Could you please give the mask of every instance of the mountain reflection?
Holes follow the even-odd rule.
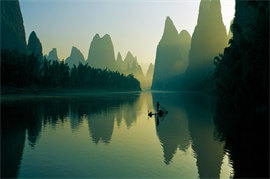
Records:
[[[156,126],[157,124],[156,131],[163,148],[164,156],[164,162],[169,165],[171,161],[178,148],[183,151],[186,151],[190,144],[190,135],[188,129],[188,121],[187,116],[181,104],[181,98],[173,96],[169,96],[155,93],[153,93],[153,101],[156,105],[157,101],[169,111],[168,115],[163,118],[165,119],[161,118],[157,119],[159,117],[156,117]],[[159,121],[159,126],[158,124]]]
[[[225,100],[219,99],[217,104],[215,116],[214,120],[216,125],[217,133],[219,134],[220,140],[225,142],[225,149],[230,153],[229,157],[231,161],[232,165],[234,169],[234,178],[269,178],[269,110],[265,111],[258,109],[254,110],[246,109],[242,106],[238,106],[236,107],[231,103]],[[268,106],[266,109],[269,109],[269,103]]]
[[[108,143],[110,142],[113,131],[114,125],[114,114],[110,112],[104,111],[99,114],[95,115],[92,116],[87,118],[88,122],[89,131],[91,136],[93,140],[96,144],[100,141],[99,140],[103,141],[104,143]]]
[[[178,148],[185,152],[192,142],[192,148],[196,155],[198,172],[200,178],[219,178],[221,166],[224,155],[223,150],[224,144],[215,139],[214,133],[213,112],[213,108],[214,100],[210,98],[212,97],[193,94],[171,94],[153,93],[153,101],[155,105],[159,101],[160,105],[165,107],[169,112],[167,116],[163,120],[159,120],[159,125],[156,119],[156,131],[163,148],[164,156],[164,162],[169,165]]]
[[[219,178],[224,153],[224,143],[215,138],[215,127],[213,121],[213,101],[210,96],[181,93],[159,93],[143,92],[139,94],[116,94],[95,96],[51,97],[25,97],[21,99],[5,99],[1,101],[2,119],[1,131],[2,137],[1,144],[1,152],[2,158],[1,163],[2,177],[17,177],[25,146],[23,145],[29,145],[31,150],[37,150],[46,136],[48,131],[60,130],[59,124],[67,124],[68,133],[72,136],[75,132],[77,137],[85,136],[84,131],[86,128],[86,142],[82,140],[81,142],[86,143],[90,140],[92,145],[96,144],[100,147],[109,147],[113,150],[121,151],[124,145],[132,145],[136,146],[137,142],[147,145],[157,136],[161,145],[157,144],[153,149],[162,147],[163,153],[156,153],[156,156],[163,158],[162,164],[167,167],[174,167],[171,161],[179,162],[180,156],[176,156],[178,149],[191,155],[189,151],[192,149],[194,153],[190,158],[195,158],[198,172],[199,178]],[[137,136],[133,139],[123,137],[120,144],[121,148],[112,149],[118,145],[100,145],[100,143],[109,144],[112,140],[112,136],[119,142],[117,135],[127,134],[132,136],[134,131],[145,131],[140,135],[147,136],[145,140]],[[158,100],[159,101],[160,106],[168,110],[168,114],[163,118],[159,118],[159,125],[157,119],[154,124],[154,118],[147,120],[147,110],[154,112]],[[236,162],[239,155],[230,143],[226,143],[225,148],[233,152],[230,156],[232,161]],[[115,159],[117,161],[123,158],[120,151]],[[223,113],[217,113],[216,124]],[[218,127],[220,134],[224,134],[224,128]],[[132,155],[137,157],[136,153],[138,149],[129,150],[133,152]],[[94,154],[95,160],[99,160],[96,154]],[[54,142],[54,135],[49,141]],[[114,131],[120,132],[113,136]],[[145,151],[140,146],[139,150]],[[79,130],[81,125],[83,130]],[[156,131],[156,135],[151,133]],[[237,163],[233,164],[237,168]],[[122,153],[126,152],[124,148]]]
[[[18,170],[22,155],[27,131],[29,145],[34,148],[37,141],[41,136],[42,125],[49,125],[55,128],[57,123],[61,122],[62,123],[69,118],[72,131],[76,130],[82,122],[84,116],[88,120],[89,132],[93,142],[98,143],[100,140],[106,143],[110,142],[114,126],[114,120],[116,115],[123,114],[122,118],[125,118],[127,126],[129,127],[131,123],[136,121],[136,115],[128,114],[130,112],[126,110],[134,108],[134,104],[138,99],[139,95],[131,95],[127,96],[122,94],[114,95],[104,97],[100,96],[74,97],[59,97],[27,98],[19,100],[11,99],[13,100],[2,100],[1,103],[2,116],[1,135],[1,165],[2,177],[17,177]]]
[[[213,120],[214,104],[214,99],[208,96],[204,95],[199,95],[192,94],[194,95],[187,95],[181,100],[184,100],[185,106],[188,116],[189,125],[189,129],[192,140],[192,147],[195,153],[197,160],[198,173],[200,178],[219,178],[220,171],[224,154],[223,150],[224,148],[224,144],[216,139],[214,135],[215,128]]]
[[[1,117],[1,177],[13,178],[17,177],[17,173],[21,159],[25,141],[26,131],[27,123],[19,118],[18,117],[18,116],[25,117],[26,113],[23,109],[17,109],[15,113],[12,109],[12,105],[8,104],[1,106],[2,115]],[[17,124],[15,125],[8,125],[10,124]],[[3,119],[9,119],[7,120],[2,120]]]

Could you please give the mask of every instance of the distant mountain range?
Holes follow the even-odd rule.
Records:
[[[110,70],[117,71],[126,74],[133,74],[136,78],[140,80],[141,84],[145,84],[145,77],[143,73],[142,69],[137,60],[137,57],[134,57],[129,51],[123,61],[120,52],[115,60],[114,47],[110,35],[107,34],[101,37],[97,33],[91,42],[87,59],[85,59],[79,49],[75,47],[72,47],[70,56],[64,61],[70,66],[68,67],[73,67],[73,65],[79,65],[79,63],[85,64],[87,63],[91,66],[97,68],[106,68]],[[49,60],[54,61],[60,61],[57,52],[57,48],[52,48],[48,55],[43,55],[42,48],[42,44],[36,33],[37,32],[32,31],[29,37],[28,44],[27,44],[25,36],[25,30],[22,16],[18,0],[12,1],[1,1],[1,50],[8,49],[15,49],[23,53],[28,54],[32,53],[40,59],[42,60],[44,57]]]
[[[212,73],[214,68],[213,62],[213,58],[223,51],[224,47],[226,46],[231,35],[228,37],[222,18],[220,0],[201,0],[197,24],[192,37],[186,30],[182,30],[179,34],[170,17],[166,18],[164,31],[161,39],[157,47],[155,63],[155,66],[150,65],[146,75],[144,75],[141,66],[138,62],[137,58],[129,51],[123,59],[119,51],[115,60],[115,56],[113,43],[111,37],[107,34],[101,37],[97,33],[91,42],[87,59],[86,60],[78,48],[72,47],[70,56],[64,61],[71,67],[80,63],[84,64],[87,63],[91,66],[97,68],[106,68],[114,71],[118,71],[125,74],[132,74],[141,82],[141,86],[148,88],[153,75],[152,89],[193,89],[206,84],[204,83]],[[14,1],[5,1],[1,2],[1,35],[1,49],[15,49],[27,54],[32,53],[41,59],[43,58],[42,45],[35,31],[30,34],[27,45],[25,38],[25,33],[22,16],[18,0]],[[45,57],[49,60],[56,61],[60,61],[55,47]]]
[[[142,68],[135,56],[129,50],[124,59],[118,51],[116,60],[113,43],[110,35],[106,34],[102,37],[97,33],[91,42],[87,59],[86,60],[78,48],[72,47],[70,56],[64,61],[71,67],[80,63],[84,64],[88,63],[92,67],[105,69],[106,68],[113,71],[118,71],[125,74],[133,74],[141,83],[143,89],[149,88],[152,82],[152,89],[173,90],[196,90],[204,88],[209,80],[212,76],[214,67],[213,58],[223,51],[232,35],[230,32],[228,36],[222,18],[220,0],[201,0],[197,24],[192,35],[192,37],[186,30],[182,30],[179,34],[170,17],[166,18],[164,30],[162,37],[157,47],[155,65],[150,64],[146,75],[143,74]],[[37,35],[33,30],[30,35],[27,45],[25,38],[25,33],[22,16],[18,0],[14,1],[1,1],[1,38],[1,49],[15,49],[27,54],[32,53],[42,59],[43,59],[42,45]],[[55,61],[59,61],[56,48],[53,48],[45,57],[49,60]]]

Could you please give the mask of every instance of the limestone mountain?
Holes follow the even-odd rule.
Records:
[[[20,9],[20,5],[18,0],[15,0],[11,1],[1,1],[1,50],[4,49],[16,49],[21,52],[26,53],[28,53],[26,42],[25,33],[22,14]]]
[[[83,55],[78,48],[77,48],[73,46],[71,50],[71,54],[70,55],[65,61],[65,63],[66,63],[70,66],[68,67],[73,67],[73,65],[78,66],[80,62],[81,63],[84,64],[85,62],[84,56]]]
[[[118,71],[127,75],[129,74],[133,74],[135,78],[136,78],[140,81],[141,85],[141,88],[144,88],[145,78],[144,74],[143,73],[141,65],[139,64],[136,56],[133,56],[131,52],[129,51],[128,51],[124,60],[122,60],[122,57],[120,53],[118,53],[116,62]]]
[[[189,53],[191,44],[191,36],[186,30],[182,30],[179,35],[180,51],[181,54],[183,59],[183,70],[185,71],[188,65],[188,60],[189,62],[188,57]]]
[[[40,58],[44,57],[43,56],[42,51],[42,47],[41,43],[39,39],[34,31],[32,31],[29,37],[28,44],[28,49],[30,53],[34,53],[34,55]]]
[[[146,78],[152,79],[153,77],[154,69],[154,65],[151,63],[150,62],[148,69],[147,68]]]
[[[130,69],[133,64],[133,62],[138,63],[137,61],[137,57],[133,56],[131,52],[129,51],[128,51],[125,58],[123,62],[122,69],[124,71],[126,71],[129,67]]]
[[[147,72],[145,76],[145,87],[146,89],[150,89],[152,84],[153,75],[154,71],[154,66],[151,62],[148,67]]]
[[[122,57],[120,53],[121,52],[118,52],[116,62],[117,67],[118,71],[122,72],[123,70],[124,72],[124,65]]]
[[[138,63],[137,61],[133,61],[133,64],[131,66],[130,65],[126,71],[126,73],[133,74],[135,77],[136,78],[140,81],[142,81],[144,79],[144,75],[141,67]]]
[[[144,75],[142,69],[137,60],[137,57],[132,55],[132,54],[129,50],[123,62],[123,69],[122,67],[123,72],[127,74],[131,74],[132,73],[135,77],[136,78],[140,81],[144,78]]]
[[[213,61],[214,57],[223,52],[224,49],[227,44],[227,37],[226,28],[223,22],[222,18],[220,0],[201,0],[200,5],[198,19],[196,27],[192,36],[191,44],[191,48],[189,54],[189,65],[186,72],[185,77],[185,82],[182,86],[182,88],[191,89],[193,90],[202,88],[212,75],[214,69],[214,65]]]
[[[152,89],[163,89],[167,88],[170,83],[170,79],[177,77],[181,74],[185,72],[188,62],[187,54],[189,50],[190,44],[190,36],[187,31],[183,30],[179,35],[170,17],[166,17],[165,26],[164,30],[163,35],[158,45],[156,55],[155,65],[154,72],[153,76]]]
[[[56,48],[53,48],[49,53],[47,59],[53,61],[59,61],[59,59],[57,55],[57,52]]]
[[[144,80],[144,75],[141,67],[138,63],[137,58],[132,55],[129,51],[123,61],[122,57],[120,53],[117,54],[117,58],[115,61],[115,57],[113,44],[110,36],[107,34],[102,37],[99,36],[99,34],[96,34],[93,39],[90,45],[90,47],[88,57],[86,61],[90,66],[97,68],[106,68],[112,70],[118,70],[118,71],[127,75],[129,74],[133,74],[135,78],[137,78],[142,84]]]
[[[90,45],[89,54],[88,53],[87,63],[91,66],[97,68],[107,68],[112,70],[116,70],[117,68],[115,58],[114,49],[112,41],[110,36],[107,34],[102,37],[99,36],[99,34],[96,34],[93,39]]]

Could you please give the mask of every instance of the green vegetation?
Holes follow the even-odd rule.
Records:
[[[20,87],[36,86],[44,88],[51,87],[55,88],[76,89],[103,89],[110,90],[108,89],[127,90],[140,90],[140,84],[138,80],[132,75],[127,76],[118,72],[111,71],[106,69],[99,69],[93,68],[86,64],[84,65],[80,63],[77,67],[74,65],[71,69],[65,62],[53,61],[47,60],[46,58],[40,62],[37,57],[32,54],[28,55],[23,54],[16,51],[4,50],[1,54],[1,80],[2,86],[12,86],[22,88]]]
[[[216,69],[214,75],[217,87],[217,93],[222,99],[232,103],[238,108],[247,106],[252,109],[261,108],[268,109],[269,101],[269,31],[269,2],[248,2],[246,3],[238,3],[236,7],[236,15],[232,27],[233,37],[230,41],[230,46],[225,49],[223,54],[215,58]],[[245,7],[249,7],[251,10],[247,11]],[[245,16],[252,17],[251,21]]]

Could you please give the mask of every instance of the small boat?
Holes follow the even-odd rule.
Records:
[[[164,109],[162,110],[160,109],[157,114],[159,114],[157,115],[161,117],[166,115],[167,113],[168,115],[168,111]]]
[[[150,112],[148,110],[148,116],[151,117],[154,115],[156,115],[160,117],[164,116],[169,113],[168,112],[165,108],[163,108],[159,109],[159,102],[157,102],[157,112],[156,113]]]

